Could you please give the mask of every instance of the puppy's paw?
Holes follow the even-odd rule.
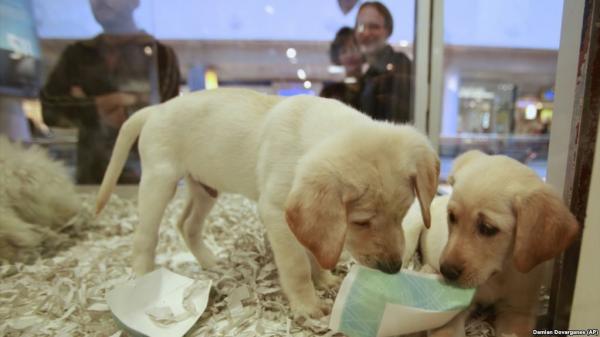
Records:
[[[203,269],[210,269],[214,268],[217,264],[218,260],[211,250],[204,246],[201,247],[195,254],[196,258]]]
[[[203,270],[204,269],[212,269],[216,266],[218,261],[214,255],[210,255],[212,256],[204,256],[199,262]]]
[[[134,257],[133,259],[132,268],[136,276],[141,276],[146,274],[154,270],[155,268],[155,264],[153,259],[151,259],[144,257]]]
[[[308,318],[314,319],[318,319],[323,317],[329,314],[331,309],[329,305],[323,301],[315,297],[312,301],[301,301],[297,300],[291,302],[291,307],[293,315],[295,320],[300,320]]]
[[[314,278],[315,286],[319,289],[325,290],[336,289],[340,286],[341,282],[341,278],[333,274],[328,270],[323,270]]]

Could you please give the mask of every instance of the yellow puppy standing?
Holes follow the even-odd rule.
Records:
[[[122,127],[98,196],[97,212],[105,205],[122,169],[129,150],[139,135],[139,150],[142,162],[142,175],[139,191],[140,224],[136,227],[133,246],[133,269],[139,276],[153,270],[158,231],[165,207],[172,197],[178,181],[184,177],[190,190],[188,204],[178,226],[190,250],[205,268],[214,265],[214,258],[201,239],[202,222],[214,203],[219,192],[238,193],[258,202],[258,209],[273,250],[283,289],[296,315],[319,317],[329,310],[317,296],[311,277],[317,284],[328,286],[336,283],[329,271],[337,262],[344,245],[359,263],[390,273],[398,272],[401,266],[404,241],[401,222],[412,202],[417,196],[425,223],[429,225],[429,207],[437,188],[440,161],[427,139],[412,127],[374,121],[367,116],[335,100],[309,96],[285,98],[239,89],[217,89],[182,96],[162,104],[144,109],[133,115]]]

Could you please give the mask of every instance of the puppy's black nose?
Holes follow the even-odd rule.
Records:
[[[440,271],[445,278],[450,281],[456,281],[461,275],[463,270],[459,267],[452,265],[448,264],[444,264],[440,266]]]
[[[401,268],[402,264],[402,261],[396,261],[393,260],[389,261],[377,262],[377,269],[385,273],[390,274],[395,274],[399,272]]]

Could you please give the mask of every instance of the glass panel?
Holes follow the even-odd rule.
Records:
[[[409,122],[412,118],[412,70],[415,0],[383,1],[391,13],[394,25],[387,27],[384,13],[378,9],[358,26],[360,32],[350,32],[350,40],[341,38],[331,54],[332,41],[341,27],[354,28],[361,1],[307,1],[293,2],[280,0],[228,1],[209,2],[188,0],[165,1],[153,0],[59,0],[55,1],[31,0],[35,26],[39,38],[31,38],[40,48],[38,76],[43,87],[39,98],[36,94],[24,105],[30,120],[35,122],[30,135],[21,129],[15,137],[45,144],[56,157],[63,159],[71,166],[80,184],[95,184],[100,181],[118,128],[126,118],[143,106],[157,103],[190,91],[228,86],[244,87],[278,95],[304,94],[329,96],[340,99],[378,118]],[[139,173],[135,150],[120,183],[136,183]]]
[[[554,88],[562,19],[563,0],[538,1],[534,0],[498,0],[482,1],[460,0],[444,0],[444,69],[443,96],[439,150],[441,162],[441,180],[447,179],[454,159],[463,152],[476,148],[490,154],[504,154],[530,166],[541,178],[546,179],[550,127],[553,115],[561,111],[554,111]],[[540,293],[540,302],[538,326],[546,326],[550,281],[547,275]]]
[[[546,174],[550,125],[552,121],[554,94],[553,90],[560,34],[563,1],[509,0],[478,1],[462,0],[445,0],[444,5],[444,89],[440,141],[440,154],[442,158],[442,179],[446,178],[453,160],[457,155],[470,149],[477,149],[494,154],[505,154],[529,165],[543,178]]]

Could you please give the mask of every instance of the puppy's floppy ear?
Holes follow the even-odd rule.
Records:
[[[432,201],[436,194],[438,185],[438,181],[440,170],[440,161],[435,154],[430,157],[425,155],[421,156],[421,159],[417,161],[417,166],[416,173],[412,174],[410,178],[413,189],[417,197],[419,203],[424,224],[425,224],[426,228],[430,228],[431,220],[430,206]]]
[[[340,257],[344,243],[347,230],[347,220],[346,203],[344,200],[343,185],[336,179],[327,174],[323,175],[312,175],[312,177],[303,177],[294,185],[286,201],[286,220],[291,230],[299,241],[303,245],[313,254],[321,266],[326,269],[333,269]]]
[[[454,185],[456,178],[456,174],[463,168],[475,159],[487,156],[486,154],[478,150],[470,150],[460,155],[455,159],[453,163],[451,172],[448,178],[448,182],[450,185]]]
[[[543,186],[523,195],[517,196],[514,202],[516,220],[515,244],[513,254],[513,259],[516,269],[524,274],[540,263],[555,257],[567,248],[578,236],[580,229],[578,222],[563,203],[560,197],[548,186]]]

